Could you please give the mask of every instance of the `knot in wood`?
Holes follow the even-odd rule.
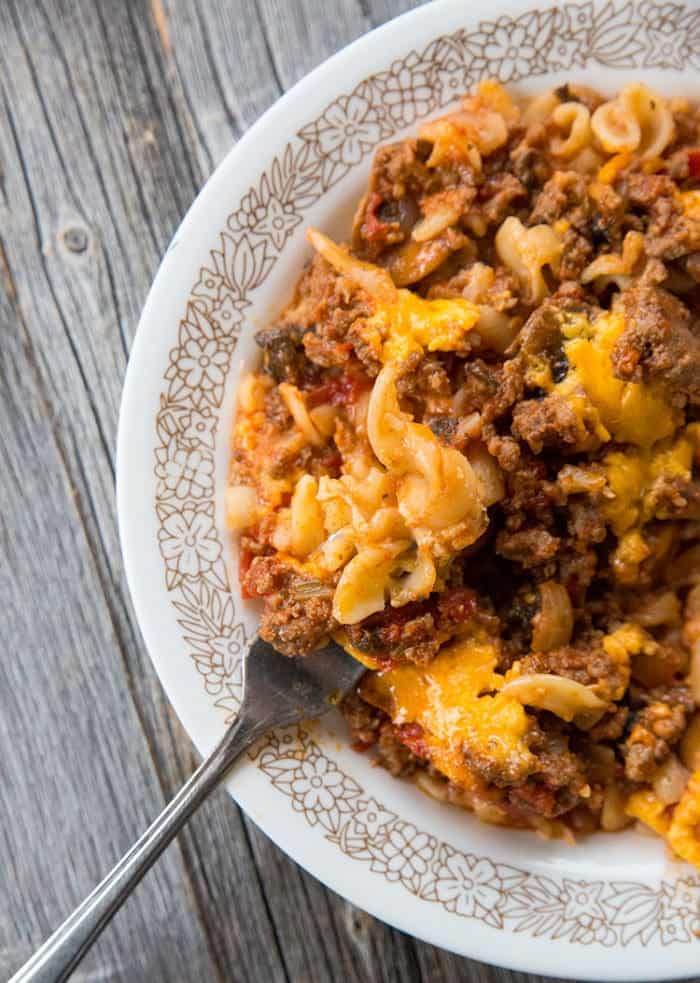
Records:
[[[61,237],[63,244],[68,251],[74,254],[81,254],[87,251],[89,243],[89,233],[85,228],[78,226],[71,226],[62,232]]]

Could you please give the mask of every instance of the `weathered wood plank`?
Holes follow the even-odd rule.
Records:
[[[278,98],[282,91],[274,70],[255,0],[240,0],[235,4],[220,0],[205,4],[187,0],[151,0],[153,16],[158,26],[164,50],[170,54],[196,131],[203,149],[208,171],[217,165],[239,136]]]
[[[320,3],[315,0],[296,0],[292,8],[285,0],[257,0],[271,56],[280,82],[286,90],[322,61],[370,29],[372,24],[360,0],[350,0]]]
[[[111,471],[118,403],[126,356],[118,325],[130,303],[134,323],[152,273],[180,215],[195,192],[194,178],[182,187],[186,167],[168,162],[183,159],[179,126],[170,138],[163,118],[173,94],[152,107],[146,77],[139,79],[139,47],[128,42],[134,23],[113,17],[127,8],[107,4],[107,18],[92,6],[84,20],[68,5],[47,12],[35,7],[22,19],[5,6],[1,32],[4,40],[7,122],[0,137],[5,196],[0,218],[29,336],[37,356],[37,372],[45,390],[50,424],[61,446],[69,482],[81,507],[79,516],[108,606],[122,650],[106,637],[101,646],[102,670],[123,695],[136,699],[131,711],[146,729],[123,743],[148,756],[148,746],[162,748],[160,780],[169,796],[192,768],[192,753],[178,726],[176,740],[168,739],[169,711],[139,643],[125,594],[116,533]],[[241,881],[240,902],[265,913],[259,886],[237,814],[222,795],[208,803],[198,820],[200,845],[211,838],[212,817],[226,821],[217,861],[227,858],[227,873]],[[181,915],[168,930],[142,920],[142,938],[167,948],[168,931],[176,931],[184,946],[205,931],[204,919],[199,926],[190,902],[206,902],[206,878],[189,888],[176,849],[170,867],[168,894]],[[220,975],[245,979],[256,969],[265,971],[270,979],[281,979],[265,918],[258,918],[257,945],[238,933],[242,945],[231,944]],[[129,826],[115,817],[122,850],[162,801],[156,784],[111,776],[103,760],[102,767],[127,811],[135,787],[144,788],[144,810]],[[200,960],[191,964],[173,954],[168,978],[178,971],[218,976],[215,961],[206,966],[207,946],[199,939]],[[112,858],[106,848],[90,867],[77,857],[76,868],[84,894]],[[25,953],[78,898],[67,894],[58,897],[49,919],[25,943]],[[129,937],[138,927],[121,916],[112,932],[113,945],[130,953]],[[68,649],[68,641],[53,631],[42,644],[26,642],[30,651]],[[124,756],[117,735],[102,742],[104,758]],[[82,760],[74,750],[67,760],[86,774],[91,751],[88,743]],[[151,74],[155,74],[160,56],[155,40],[140,40],[151,53]],[[140,174],[158,175],[159,181],[143,193]],[[30,826],[38,842],[46,842],[40,823]],[[143,978],[151,979],[152,963],[142,960]],[[123,91],[130,92],[129,117],[124,114]],[[172,766],[176,747],[182,747],[183,761]],[[56,592],[57,611],[70,603]],[[146,248],[132,267],[133,253],[145,244]],[[15,496],[13,514],[27,505]],[[117,58],[122,76],[109,73]],[[129,978],[135,979],[136,962],[132,958]],[[64,509],[51,513],[58,525]],[[62,717],[60,700],[50,703]],[[2,418],[15,419],[9,407]],[[102,140],[89,143],[96,132]]]
[[[0,757],[0,869],[4,871],[0,932],[0,976],[6,978],[66,912],[76,904],[106,868],[116,861],[161,801],[158,781],[127,686],[105,663],[118,651],[118,642],[105,600],[93,586],[99,578],[82,524],[80,499],[66,469],[64,451],[53,432],[52,419],[37,374],[33,351],[12,296],[12,285],[5,268],[0,289],[0,321],[4,338],[0,364],[3,420],[12,420],[12,428],[2,427],[2,527],[3,557],[0,585],[5,611],[3,627],[4,679],[0,729],[3,751]],[[213,977],[214,967],[204,933],[180,887],[182,874],[176,847],[121,912],[114,931],[106,934],[85,963],[86,975],[106,966],[111,975],[126,978],[147,966],[160,978],[174,978],[179,971]],[[177,934],[172,934],[172,904],[179,894],[185,910]],[[153,936],[165,942],[151,951]]]

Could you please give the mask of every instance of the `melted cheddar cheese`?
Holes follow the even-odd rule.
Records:
[[[360,329],[361,336],[372,349],[377,358],[385,364],[391,362],[403,362],[415,352],[422,354],[423,350],[434,351],[458,351],[469,347],[468,335],[475,327],[480,316],[479,308],[462,298],[427,300],[405,289],[398,289],[393,301],[376,301],[374,313],[364,323]]]
[[[423,731],[422,740],[429,758],[436,767],[456,784],[467,788],[474,787],[475,778],[465,759],[465,752],[492,761],[510,774],[525,774],[533,759],[526,740],[530,724],[525,709],[517,699],[498,692],[505,678],[494,671],[499,651],[491,639],[470,638],[446,647],[427,665],[404,664],[380,674],[370,674],[362,683],[362,695],[367,701],[385,710],[396,725],[418,723]]]
[[[398,288],[387,269],[358,259],[317,230],[307,229],[307,238],[319,254],[339,272],[361,288],[372,302],[372,314],[364,319],[358,319],[355,328],[377,359],[383,363],[402,362],[415,353],[422,354],[425,349],[432,351],[462,351],[470,347],[467,337],[482,316],[479,307],[462,298],[428,300],[407,289]]]
[[[670,824],[667,807],[656,795],[652,789],[642,789],[631,794],[627,802],[625,811],[627,815],[639,821],[661,836],[666,836]]]
[[[671,435],[678,425],[679,415],[668,403],[661,392],[646,384],[622,381],[614,376],[611,358],[613,349],[625,326],[624,317],[618,313],[607,313],[591,324],[583,315],[562,314],[562,333],[565,339],[563,347],[570,367],[566,377],[551,389],[567,399],[577,416],[588,419],[598,439],[602,442],[612,440],[647,447]]]
[[[652,491],[655,482],[661,477],[677,477],[685,481],[690,479],[696,443],[695,432],[689,428],[673,442],[667,441],[653,449],[637,449],[629,448],[624,451],[610,451],[603,457],[603,465],[609,490],[613,496],[606,499],[603,509],[614,533],[619,537],[636,527],[643,525],[654,516],[654,502]]]
[[[690,219],[700,220],[700,191],[696,190],[681,192],[681,196],[684,212]]]

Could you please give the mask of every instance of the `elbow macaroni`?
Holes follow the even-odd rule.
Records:
[[[592,131],[603,149],[610,154],[633,153],[645,160],[659,156],[672,141],[675,128],[671,111],[665,99],[642,83],[628,86],[622,90],[617,98],[598,107],[591,118]]]
[[[569,102],[558,105],[552,113],[552,120],[561,130],[567,133],[565,138],[555,137],[552,143],[552,151],[556,156],[571,160],[589,146],[592,137],[589,110],[580,103]]]
[[[542,271],[545,266],[557,267],[562,255],[562,243],[554,229],[547,225],[538,225],[527,229],[517,217],[509,216],[501,225],[496,235],[495,243],[497,252],[503,263],[517,275],[532,302],[538,303],[547,295],[548,289]]]

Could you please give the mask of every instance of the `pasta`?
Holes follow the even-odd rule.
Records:
[[[574,102],[556,104],[551,116],[552,121],[562,130],[568,130],[566,138],[555,137],[552,142],[552,152],[558,157],[569,159],[573,158],[589,146],[591,141],[590,112],[583,104]]]
[[[540,302],[549,291],[542,271],[545,266],[556,266],[561,258],[562,244],[558,234],[554,229],[546,225],[539,225],[526,229],[519,219],[510,215],[499,228],[495,238],[496,249],[502,262],[518,276],[529,300],[535,303]]]
[[[580,830],[622,831],[633,823],[664,839],[675,854],[700,868],[700,116],[687,100],[668,100],[637,82],[610,99],[571,83],[525,102],[487,79],[450,114],[421,125],[416,136],[379,150],[346,247],[309,228],[313,257],[289,304],[274,323],[257,333],[263,366],[241,381],[225,505],[229,527],[239,540],[243,594],[263,600],[261,634],[287,655],[307,655],[332,636],[369,670],[342,708],[354,739],[394,773],[410,773],[429,795],[471,809],[481,820],[571,839]]]
[[[642,84],[634,84],[623,89],[617,98],[598,107],[593,115],[591,122],[593,133],[607,153],[635,153],[642,159],[654,158],[662,154],[673,138],[674,132],[673,117],[665,99]]]

